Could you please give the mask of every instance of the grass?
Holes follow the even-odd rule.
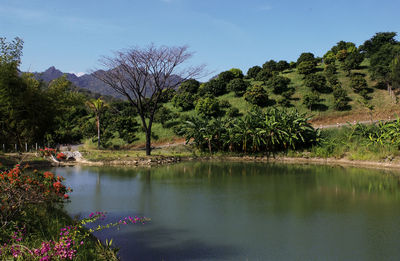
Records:
[[[136,160],[142,158],[148,158],[146,155],[145,150],[141,149],[137,149],[133,150],[129,149],[119,150],[105,150],[89,149],[85,149],[81,151],[85,159],[96,162],[105,162],[117,160],[124,161],[129,161]],[[165,157],[187,157],[194,156],[195,151],[189,146],[183,145],[179,145],[175,146],[159,148],[156,148],[152,150],[150,158]]]
[[[312,147],[308,154],[309,157],[332,158],[338,158],[336,159],[345,158],[351,160],[374,161],[381,161],[388,160],[390,161],[400,155],[400,151],[395,145],[389,144],[372,143],[368,138],[357,136],[351,136],[351,127],[343,127],[341,128],[335,128],[322,131],[323,141],[319,145]]]
[[[27,163],[34,166],[39,165],[47,165],[47,160],[41,157],[37,157],[35,153],[0,153],[0,166],[3,165],[9,167],[11,167],[17,164],[22,162]]]

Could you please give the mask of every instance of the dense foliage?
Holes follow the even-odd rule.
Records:
[[[268,109],[264,112],[255,106],[252,111],[241,118],[219,118],[193,117],[186,121],[182,126],[182,133],[188,141],[192,139],[196,146],[203,150],[207,150],[211,153],[215,151],[258,152],[268,153],[267,154],[285,150],[303,148],[311,146],[319,142],[319,131],[314,129],[308,122],[308,118],[294,110],[288,110]]]
[[[18,38],[11,42],[7,42],[4,38],[0,38],[0,143],[5,145],[5,150],[13,150],[15,145],[19,148],[24,148],[25,143],[29,144],[28,150],[36,144],[40,146],[68,143],[78,143],[83,139],[92,138],[103,147],[108,147],[112,139],[121,139],[128,143],[134,142],[138,127],[135,118],[136,112],[129,109],[126,102],[107,102],[99,99],[95,102],[89,97],[76,91],[76,87],[64,76],[54,80],[47,84],[34,78],[33,74],[19,72],[19,67],[21,60],[23,41]],[[99,139],[100,133],[104,134],[102,140]],[[102,104],[101,108],[97,105]]]
[[[176,132],[178,122],[190,116],[239,117],[247,111],[249,106],[288,108],[296,106],[301,111],[309,110],[314,111],[334,110],[342,111],[366,107],[371,114],[378,104],[374,99],[372,86],[377,86],[382,89],[388,89],[390,96],[397,96],[400,92],[400,45],[394,32],[382,32],[376,34],[359,47],[351,42],[339,41],[326,52],[322,59],[309,52],[302,53],[296,62],[280,61],[269,59],[262,66],[256,65],[249,68],[245,77],[240,69],[234,68],[222,72],[209,80],[202,83],[194,79],[185,80],[176,88],[163,92],[153,115],[150,109],[153,103],[143,107],[146,117],[152,116],[158,132],[161,127],[166,136]],[[37,81],[32,74],[20,73],[18,68],[21,60],[23,41],[17,38],[11,42],[7,42],[4,38],[0,38],[1,53],[0,58],[0,144],[5,143],[7,151],[14,150],[15,143],[20,150],[27,142],[32,149],[37,142],[39,146],[66,143],[77,143],[83,140],[91,140],[98,143],[101,148],[116,148],[134,142],[143,135],[137,133],[144,131],[139,126],[137,109],[130,108],[128,102],[103,99],[105,107],[99,111],[93,106],[88,106],[92,99],[81,93],[63,76],[49,83]]]

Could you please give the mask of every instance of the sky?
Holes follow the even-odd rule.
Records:
[[[398,16],[400,1],[396,0],[216,0],[148,0],[144,1],[132,0],[79,0],[0,0],[0,37],[6,37],[8,42],[17,37],[24,39],[24,44],[21,71],[42,72],[52,65],[64,72],[71,72],[79,75],[101,68],[99,60],[102,56],[112,56],[113,52],[137,46],[144,47],[152,43],[156,45],[178,46],[187,45],[194,56],[188,61],[188,65],[206,64],[208,72],[213,75],[231,68],[240,68],[245,74],[251,66],[261,65],[269,59],[295,61],[302,52],[311,52],[320,57],[340,40],[350,41],[359,45],[371,37],[377,32],[391,31],[400,32],[400,20]]]

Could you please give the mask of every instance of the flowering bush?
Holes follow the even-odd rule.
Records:
[[[84,229],[84,224],[92,223],[105,217],[105,213],[101,212],[94,213],[91,213],[88,218],[82,220],[75,226],[68,226],[61,229],[58,241],[51,240],[42,242],[38,248],[29,248],[22,245],[25,234],[25,229],[18,229],[12,236],[8,243],[0,244],[0,256],[44,261],[51,260],[63,260],[67,259],[71,260],[75,258],[79,250],[87,241],[90,234]],[[99,231],[108,228],[130,223],[132,224],[143,223],[149,219],[136,217],[127,217],[116,222],[107,224],[103,226],[99,225],[94,229],[89,229],[89,232]]]
[[[88,229],[84,226],[105,217],[105,213],[101,212],[90,213],[89,217],[78,222],[72,222],[70,218],[66,219],[64,223],[59,218],[56,213],[62,213],[61,208],[69,197],[67,192],[72,191],[62,183],[64,178],[47,171],[42,173],[38,171],[28,172],[18,165],[13,168],[0,172],[0,260],[37,260],[41,261],[54,260],[88,260],[99,260],[116,260],[116,251],[108,243],[104,247],[100,242],[96,244],[90,236],[92,232],[99,231],[103,229],[132,223],[143,223],[148,219],[136,217],[127,217],[116,222],[103,225],[98,225]],[[75,224],[62,227],[58,235],[54,234],[61,225],[59,224]],[[96,255],[89,258],[88,255]]]
[[[43,156],[51,156],[51,155],[55,156],[56,152],[56,149],[46,147],[43,149],[39,149],[39,151],[42,157]]]
[[[60,153],[57,154],[56,158],[61,161],[61,160],[65,160],[66,159],[66,155],[65,154],[60,152]]]
[[[28,166],[21,168],[18,164],[12,169],[0,172],[0,227],[4,227],[10,222],[20,217],[23,218],[26,214],[26,209],[35,205],[41,205],[52,206],[64,203],[68,196],[67,192],[72,190],[61,183],[65,179],[61,176],[57,176],[50,172],[46,172],[42,173],[37,171],[29,172],[23,170]]]

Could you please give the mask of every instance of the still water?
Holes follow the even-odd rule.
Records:
[[[85,217],[92,211],[108,211],[106,222],[111,222],[125,216],[145,216],[151,218],[151,222],[143,225],[130,225],[96,234],[102,239],[111,238],[119,248],[122,260],[347,260],[400,260],[400,185],[399,176],[389,171],[323,166],[251,163],[187,162],[175,165],[151,168],[89,167],[77,167],[57,168],[54,172],[65,177],[68,185],[72,187],[71,202],[66,207],[70,214]]]

